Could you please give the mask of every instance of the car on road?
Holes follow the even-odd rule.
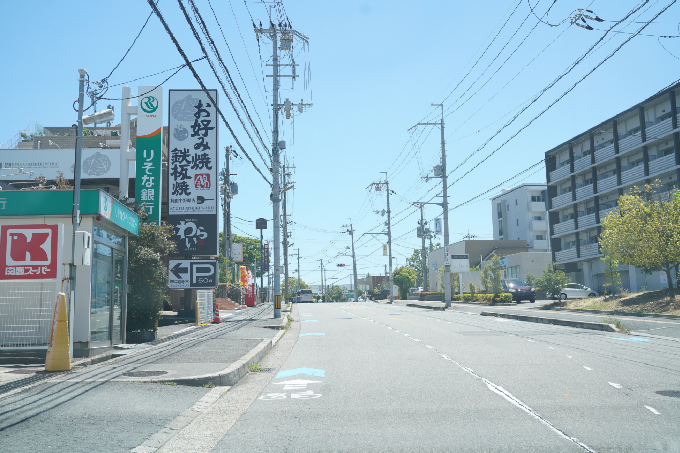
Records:
[[[504,291],[509,293],[512,295],[512,299],[518,303],[524,300],[528,300],[532,303],[534,303],[536,299],[536,291],[523,280],[518,278],[513,278],[509,279],[502,279],[501,281]]]
[[[564,300],[569,299],[574,299],[587,298],[598,297],[599,293],[592,289],[583,285],[576,283],[569,283],[562,288],[560,292],[560,299]]]
[[[382,290],[376,293],[375,293],[370,296],[370,300],[379,300],[388,299],[390,294],[390,290]]]

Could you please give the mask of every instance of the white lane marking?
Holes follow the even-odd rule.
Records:
[[[656,415],[660,415],[660,413],[655,409],[649,406],[645,405],[645,409],[646,408],[654,414]]]
[[[567,355],[567,356],[570,360],[572,357],[573,356]]]
[[[609,382],[607,383],[615,388],[620,389],[622,388],[622,385],[620,384]]]
[[[554,347],[550,347],[549,345],[549,349],[556,349]]]
[[[528,341],[530,342],[534,342],[534,340],[529,339]]]
[[[512,404],[519,408],[545,425],[559,436],[575,444],[584,450],[590,453],[595,453],[595,451],[574,437],[568,435],[556,427],[549,421],[540,416],[539,414],[509,392],[480,375],[476,374],[473,370],[463,365],[439,351],[435,348],[422,342],[422,341],[406,333],[401,334],[415,342],[421,343],[426,347],[432,350],[442,358],[454,364],[459,368],[485,383],[490,390],[501,396]],[[367,318],[362,318],[375,322],[384,327],[388,327],[387,325]],[[351,315],[357,316],[350,312],[345,312]]]
[[[588,366],[584,366],[582,367],[589,371],[592,371],[592,368],[586,367]]]

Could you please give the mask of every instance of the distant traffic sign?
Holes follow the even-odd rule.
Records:
[[[169,282],[168,287],[171,289],[196,289],[213,288],[217,286],[218,282],[218,265],[216,260],[169,260]]]

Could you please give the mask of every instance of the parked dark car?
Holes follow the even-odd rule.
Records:
[[[370,296],[370,300],[379,300],[388,299],[390,294],[390,290],[382,290],[376,293],[375,293]]]
[[[532,303],[534,303],[536,298],[536,293],[535,289],[527,285],[525,281],[517,278],[511,279],[502,279],[501,281],[504,291],[511,294],[513,300],[519,303],[523,300],[528,300]]]

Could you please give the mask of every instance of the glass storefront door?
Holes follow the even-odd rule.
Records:
[[[93,230],[93,249],[91,269],[91,303],[90,312],[91,346],[106,346],[122,343],[126,302],[126,261],[125,238],[106,230],[99,226],[95,226]]]
[[[94,242],[93,261],[91,266],[92,278],[91,290],[92,294],[90,311],[91,341],[94,346],[109,345],[111,341],[111,319],[113,291],[112,292],[113,270],[113,259],[112,248],[106,245]]]
[[[114,344],[122,342],[123,314],[123,308],[125,305],[125,300],[126,294],[124,290],[125,262],[125,257],[124,253],[118,250],[114,250],[113,265],[113,300],[112,323],[112,339]]]

